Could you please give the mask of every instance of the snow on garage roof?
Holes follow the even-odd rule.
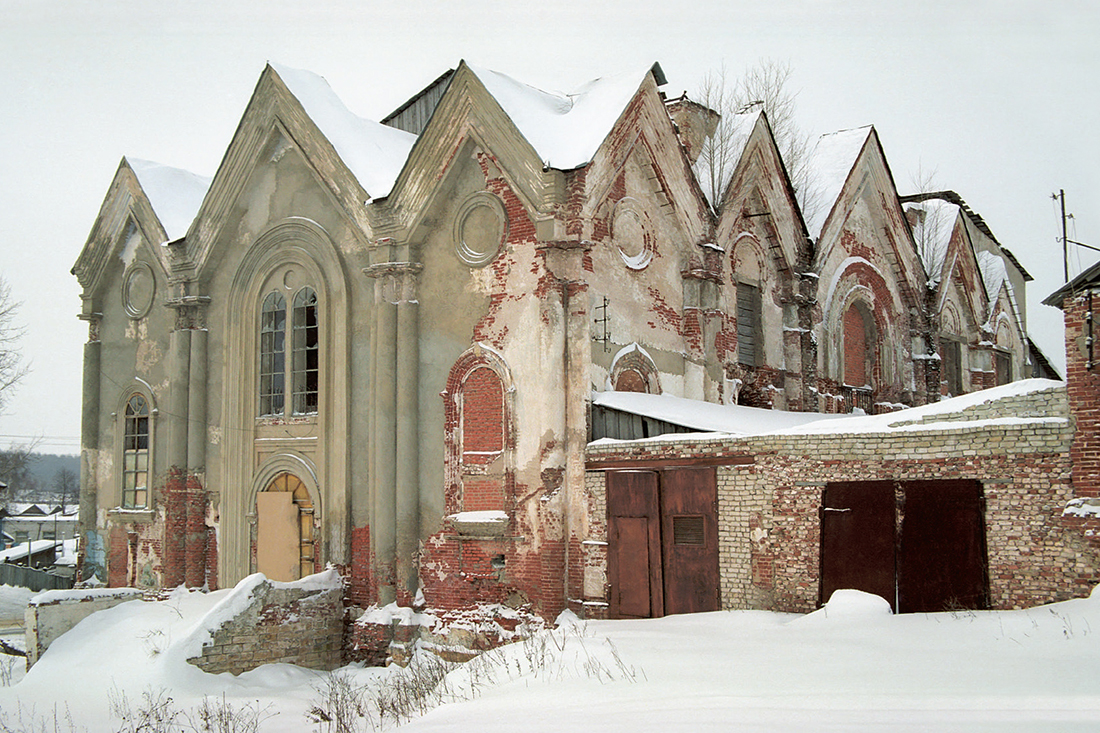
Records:
[[[589,82],[572,93],[553,93],[540,90],[501,73],[473,66],[469,67],[548,166],[559,170],[569,170],[581,167],[590,162],[597,150],[640,87],[646,75],[653,72],[659,85],[665,83],[659,65],[653,64],[642,73],[626,73],[603,77]]]
[[[413,134],[360,117],[348,110],[323,77],[312,72],[274,64],[269,64],[317,127],[333,146],[343,162],[372,199],[388,196],[402,169],[417,138]]]
[[[835,419],[844,416],[774,410],[734,405],[723,405],[667,395],[657,395],[629,392],[593,392],[593,404],[633,414],[641,415],[703,432],[717,432],[735,435],[758,435],[821,420]]]
[[[660,420],[705,432],[723,433],[738,436],[749,436],[771,434],[844,434],[943,429],[948,418],[970,408],[1002,399],[1056,388],[1065,385],[1059,381],[1043,379],[1027,379],[918,407],[914,407],[879,415],[802,413],[709,403],[672,396],[622,392],[593,393],[593,404]],[[1002,416],[977,418],[973,421],[948,423],[956,428],[971,425],[978,421],[1008,423],[1066,421],[1060,417],[1017,417],[1007,406]],[[684,434],[671,434],[647,440],[684,440]]]

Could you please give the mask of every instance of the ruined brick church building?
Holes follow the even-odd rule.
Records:
[[[1026,334],[1025,271],[980,218],[953,192],[900,197],[873,126],[823,136],[811,161],[819,206],[804,212],[763,112],[738,115],[730,182],[723,200],[712,200],[699,181],[700,154],[718,116],[686,97],[668,98],[661,67],[595,81],[570,94],[552,94],[462,62],[378,124],[352,115],[319,76],[283,67],[266,67],[213,180],[136,159],[123,158],[76,266],[89,333],[84,356],[80,574],[117,587],[231,586],[254,572],[289,581],[334,564],[345,578],[347,606],[391,603],[449,609],[494,602],[552,617],[568,606],[589,616],[644,616],[716,608],[811,609],[831,587],[872,585],[906,610],[906,577],[853,566],[841,550],[852,537],[918,537],[912,567],[933,563],[937,544],[920,533],[944,520],[942,507],[960,506],[954,557],[974,553],[975,570],[943,593],[976,607],[1032,603],[1088,588],[1096,566],[1091,543],[1059,519],[1074,495],[1068,455],[1072,436],[1066,390],[1053,381],[1014,390],[1016,380],[1051,374]],[[851,492],[873,513],[866,526],[831,525],[858,515]],[[1021,567],[1020,546],[1059,577]]]

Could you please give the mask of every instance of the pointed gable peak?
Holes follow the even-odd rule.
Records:
[[[571,93],[547,92],[521,82],[501,73],[462,63],[461,67],[469,69],[510,118],[516,127],[548,167],[568,171],[587,165],[648,76],[652,75],[656,85],[664,85],[665,79],[659,64],[652,64],[642,73],[626,73],[603,77],[590,81]]]
[[[332,146],[348,169],[371,198],[380,198],[388,195],[402,169],[417,138],[411,133],[357,116],[348,109],[323,77],[312,72],[269,62],[264,73],[277,77]]]
[[[727,188],[737,169],[744,154],[750,138],[759,125],[764,125],[768,135],[772,135],[763,106],[752,105],[744,110],[722,118],[718,123],[717,140],[711,142],[709,148],[704,147],[704,152],[698,157],[693,165],[693,172],[713,210],[718,210],[724,203],[717,200]]]
[[[212,179],[184,170],[132,157],[125,157],[122,162],[131,170],[165,232],[168,241],[173,241],[183,237],[187,232],[210,186]]]
[[[945,261],[948,255],[950,243],[960,211],[959,206],[946,200],[932,198],[921,201],[904,201],[903,207],[910,225],[914,241],[931,285],[938,284],[942,278]]]
[[[868,141],[874,133],[874,129],[871,125],[824,134],[820,137],[811,155],[810,168],[823,205],[808,217],[807,225],[810,235],[815,239],[819,238],[854,167]]]

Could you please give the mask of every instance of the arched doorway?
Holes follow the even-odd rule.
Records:
[[[272,580],[281,581],[292,581],[313,573],[315,568],[314,535],[314,508],[307,486],[293,473],[285,472],[276,476],[265,489],[257,494],[256,569]]]

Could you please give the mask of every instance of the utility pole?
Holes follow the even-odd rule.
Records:
[[[1068,246],[1065,201],[1064,189],[1060,189],[1058,197],[1060,199],[1061,207],[1062,235],[1064,271],[1064,282],[1069,282],[1068,269]]]
[[[1065,282],[1069,282],[1068,263],[1068,244],[1073,244],[1093,251],[1100,252],[1100,248],[1092,245],[1077,241],[1068,239],[1067,226],[1067,220],[1073,218],[1073,214],[1066,215],[1065,204],[1065,197],[1064,190],[1060,189],[1059,194],[1052,194],[1050,198],[1061,201],[1062,235],[1064,271]]]

